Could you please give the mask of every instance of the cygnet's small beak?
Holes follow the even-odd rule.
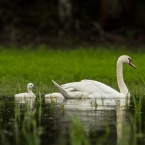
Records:
[[[130,61],[129,64],[130,65],[136,69],[136,66],[132,63],[134,62]]]
[[[37,89],[34,85],[33,88],[33,89]]]

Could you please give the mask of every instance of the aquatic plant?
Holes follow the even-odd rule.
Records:
[[[54,98],[52,97],[50,97],[49,110],[50,114],[53,115],[54,107],[55,107],[57,103],[57,98],[54,102]]]
[[[134,111],[137,112],[141,112],[142,106],[142,102],[143,102],[141,98],[137,99],[136,99],[134,95],[132,96],[134,107]]]
[[[3,131],[4,130],[0,130],[0,143],[3,145],[11,145],[10,141],[9,141]]]
[[[36,110],[32,111],[34,112],[27,112],[26,110],[26,113],[24,117],[24,119],[22,123],[22,134],[23,134],[26,141],[28,145],[32,145],[36,144],[34,145],[39,145],[40,143],[39,135],[37,131],[37,127],[36,120],[34,116],[35,116]]]
[[[42,105],[42,104],[44,100],[44,96],[42,96],[42,95],[39,90],[39,94],[36,101],[37,105]]]
[[[87,135],[84,127],[79,117],[73,117],[71,121],[72,123],[70,129],[70,144],[73,145],[90,145],[89,137]]]
[[[115,103],[116,103],[116,107],[119,108],[120,106],[120,100],[116,99],[114,99]]]
[[[96,110],[98,106],[97,100],[96,102],[96,99],[90,99],[90,102],[91,106],[95,108]]]
[[[61,105],[62,111],[63,115],[64,113],[64,104]]]
[[[5,104],[3,100],[1,98],[0,100],[0,109],[1,111],[2,107],[4,107]]]
[[[104,101],[105,99],[102,95],[101,99],[103,107],[104,105]]]

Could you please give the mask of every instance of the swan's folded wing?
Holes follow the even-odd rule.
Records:
[[[79,82],[74,82],[61,85],[63,89],[68,89],[66,90],[71,89],[71,92],[73,90],[77,91],[90,93],[93,92],[98,92],[99,90],[92,82],[88,81],[83,81]]]
[[[76,98],[74,97],[77,96],[84,94],[87,94],[88,98],[99,98],[103,97],[107,98],[118,97],[116,98],[121,97],[123,97],[122,94],[112,88],[111,87],[104,84],[100,82],[91,80],[83,80],[80,82],[74,82],[61,85],[62,89],[63,89],[70,94],[68,95],[72,97],[72,98]]]
[[[98,89],[99,92],[101,92],[105,94],[118,94],[119,92],[107,85],[97,81],[91,80],[84,80],[80,81],[86,84],[89,84],[87,83],[91,84],[93,84],[91,85],[95,87],[91,88],[94,89],[94,91],[95,93],[95,89],[96,90]],[[93,88],[98,88],[96,89]]]

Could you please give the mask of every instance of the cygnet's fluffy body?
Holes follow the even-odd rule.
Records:
[[[32,92],[32,89],[36,87],[31,83],[28,83],[27,88],[28,92],[26,93],[20,93],[15,95],[16,98],[25,97],[29,97],[29,98],[33,97],[36,98],[35,94]]]

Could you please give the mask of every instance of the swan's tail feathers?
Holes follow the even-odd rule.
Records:
[[[58,84],[54,81],[52,79],[52,81],[56,87],[57,87],[59,91],[64,97],[65,98],[69,98],[69,95],[67,91],[65,90]]]

